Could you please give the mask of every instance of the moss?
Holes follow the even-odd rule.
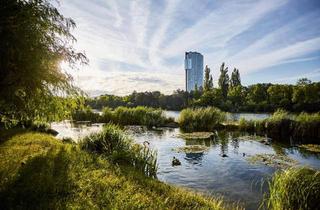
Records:
[[[274,167],[281,168],[288,168],[293,166],[297,164],[298,162],[288,157],[283,155],[267,154],[256,154],[258,155],[251,156],[247,158],[247,160],[249,163],[256,164],[263,164]]]
[[[180,148],[175,148],[174,151],[188,153],[202,153],[206,151],[208,151],[209,148],[205,146],[199,145],[188,145],[190,146],[178,147]]]
[[[300,145],[299,147],[311,152],[315,152],[320,153],[320,145],[310,144],[302,144],[304,145]]]
[[[214,137],[214,133],[210,132],[194,132],[190,133],[181,133],[177,136],[187,140],[202,139],[210,139]]]
[[[220,199],[209,198],[202,195],[191,192],[165,184],[152,178],[147,177],[142,173],[136,170],[131,166],[126,164],[118,165],[113,164],[102,156],[97,154],[89,153],[80,149],[78,145],[66,144],[46,134],[32,133],[27,133],[11,134],[9,138],[0,144],[0,202],[3,209],[117,209],[235,209],[236,206],[228,206]]]

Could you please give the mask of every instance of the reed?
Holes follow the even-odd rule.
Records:
[[[220,110],[214,107],[207,107],[205,108],[188,108],[181,111],[178,121],[181,129],[187,132],[202,131],[212,131],[216,128],[221,127],[221,123],[226,120],[226,114]]]
[[[320,209],[320,172],[318,171],[307,168],[291,168],[284,171],[276,172],[269,184],[269,193],[265,195],[265,199],[262,205],[268,209],[277,210],[281,209],[286,210],[292,209],[297,210],[305,210]]]
[[[94,133],[88,136],[81,140],[79,144],[81,148],[87,151],[98,154],[103,156],[113,163],[122,164],[128,164],[138,170],[143,172],[147,176],[155,177],[157,170],[157,156],[155,152],[151,150],[147,147],[143,146],[133,143],[133,140],[127,135],[123,131],[120,127],[112,124],[107,124],[100,133]]]

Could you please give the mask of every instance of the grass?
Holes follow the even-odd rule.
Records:
[[[102,155],[81,149],[78,145],[65,143],[56,139],[50,135],[24,131],[14,132],[12,130],[10,134],[1,133],[0,156],[0,201],[2,209],[234,209],[235,206],[228,206],[220,199],[209,198],[199,194],[187,191],[183,189],[170,186],[154,179],[148,177],[130,165],[122,164],[116,164],[106,158]]]
[[[269,184],[269,188],[270,192],[265,195],[265,200],[264,205],[267,209],[276,210],[307,210],[320,209],[320,172],[307,168],[292,168],[285,171],[280,171],[275,174]]]
[[[155,177],[157,170],[157,154],[148,148],[149,147],[142,146],[138,144],[134,144],[132,139],[121,130],[117,125],[107,124],[100,133],[94,133],[86,137],[80,141],[80,148],[90,152],[102,155],[110,161],[117,164],[125,163],[144,173],[144,174],[148,176]]]
[[[190,109],[192,108],[183,109],[180,114],[178,121],[179,125],[181,129],[188,132],[201,131],[212,131],[217,128],[221,126],[222,122],[226,120],[226,114],[220,110],[214,107],[208,107],[206,108],[198,108]]]

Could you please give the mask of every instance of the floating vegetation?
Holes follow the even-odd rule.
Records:
[[[250,140],[257,141],[266,145],[270,145],[271,141],[271,138],[266,137],[262,136],[250,135],[246,135],[248,136],[244,136],[238,137],[238,140]]]
[[[202,153],[206,151],[208,151],[209,148],[205,146],[201,145],[188,145],[190,146],[186,146],[173,149],[174,151],[178,152],[193,153]]]
[[[212,132],[194,132],[190,133],[182,133],[178,135],[180,137],[187,140],[202,139],[200,140],[206,139],[210,139],[214,137],[214,133]]]
[[[272,167],[287,168],[297,165],[298,163],[297,161],[288,157],[283,155],[267,154],[256,154],[258,155],[251,156],[247,158],[247,162],[248,161],[253,164],[264,164]]]
[[[304,145],[300,145],[299,147],[311,152],[315,152],[320,153],[320,145],[310,144],[302,144]]]

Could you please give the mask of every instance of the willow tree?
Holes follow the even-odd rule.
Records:
[[[87,64],[87,57],[82,53],[76,52],[73,45],[76,40],[71,33],[72,29],[76,26],[72,19],[64,17],[53,5],[49,0],[2,0],[0,6],[0,70],[1,74],[0,81],[0,113],[1,121],[6,123],[19,122],[28,122],[36,120],[43,120],[48,121],[60,118],[67,114],[66,108],[70,105],[68,98],[79,95],[80,91],[72,83],[72,77],[64,72],[61,68],[61,63],[66,62],[73,68],[80,64]]]

